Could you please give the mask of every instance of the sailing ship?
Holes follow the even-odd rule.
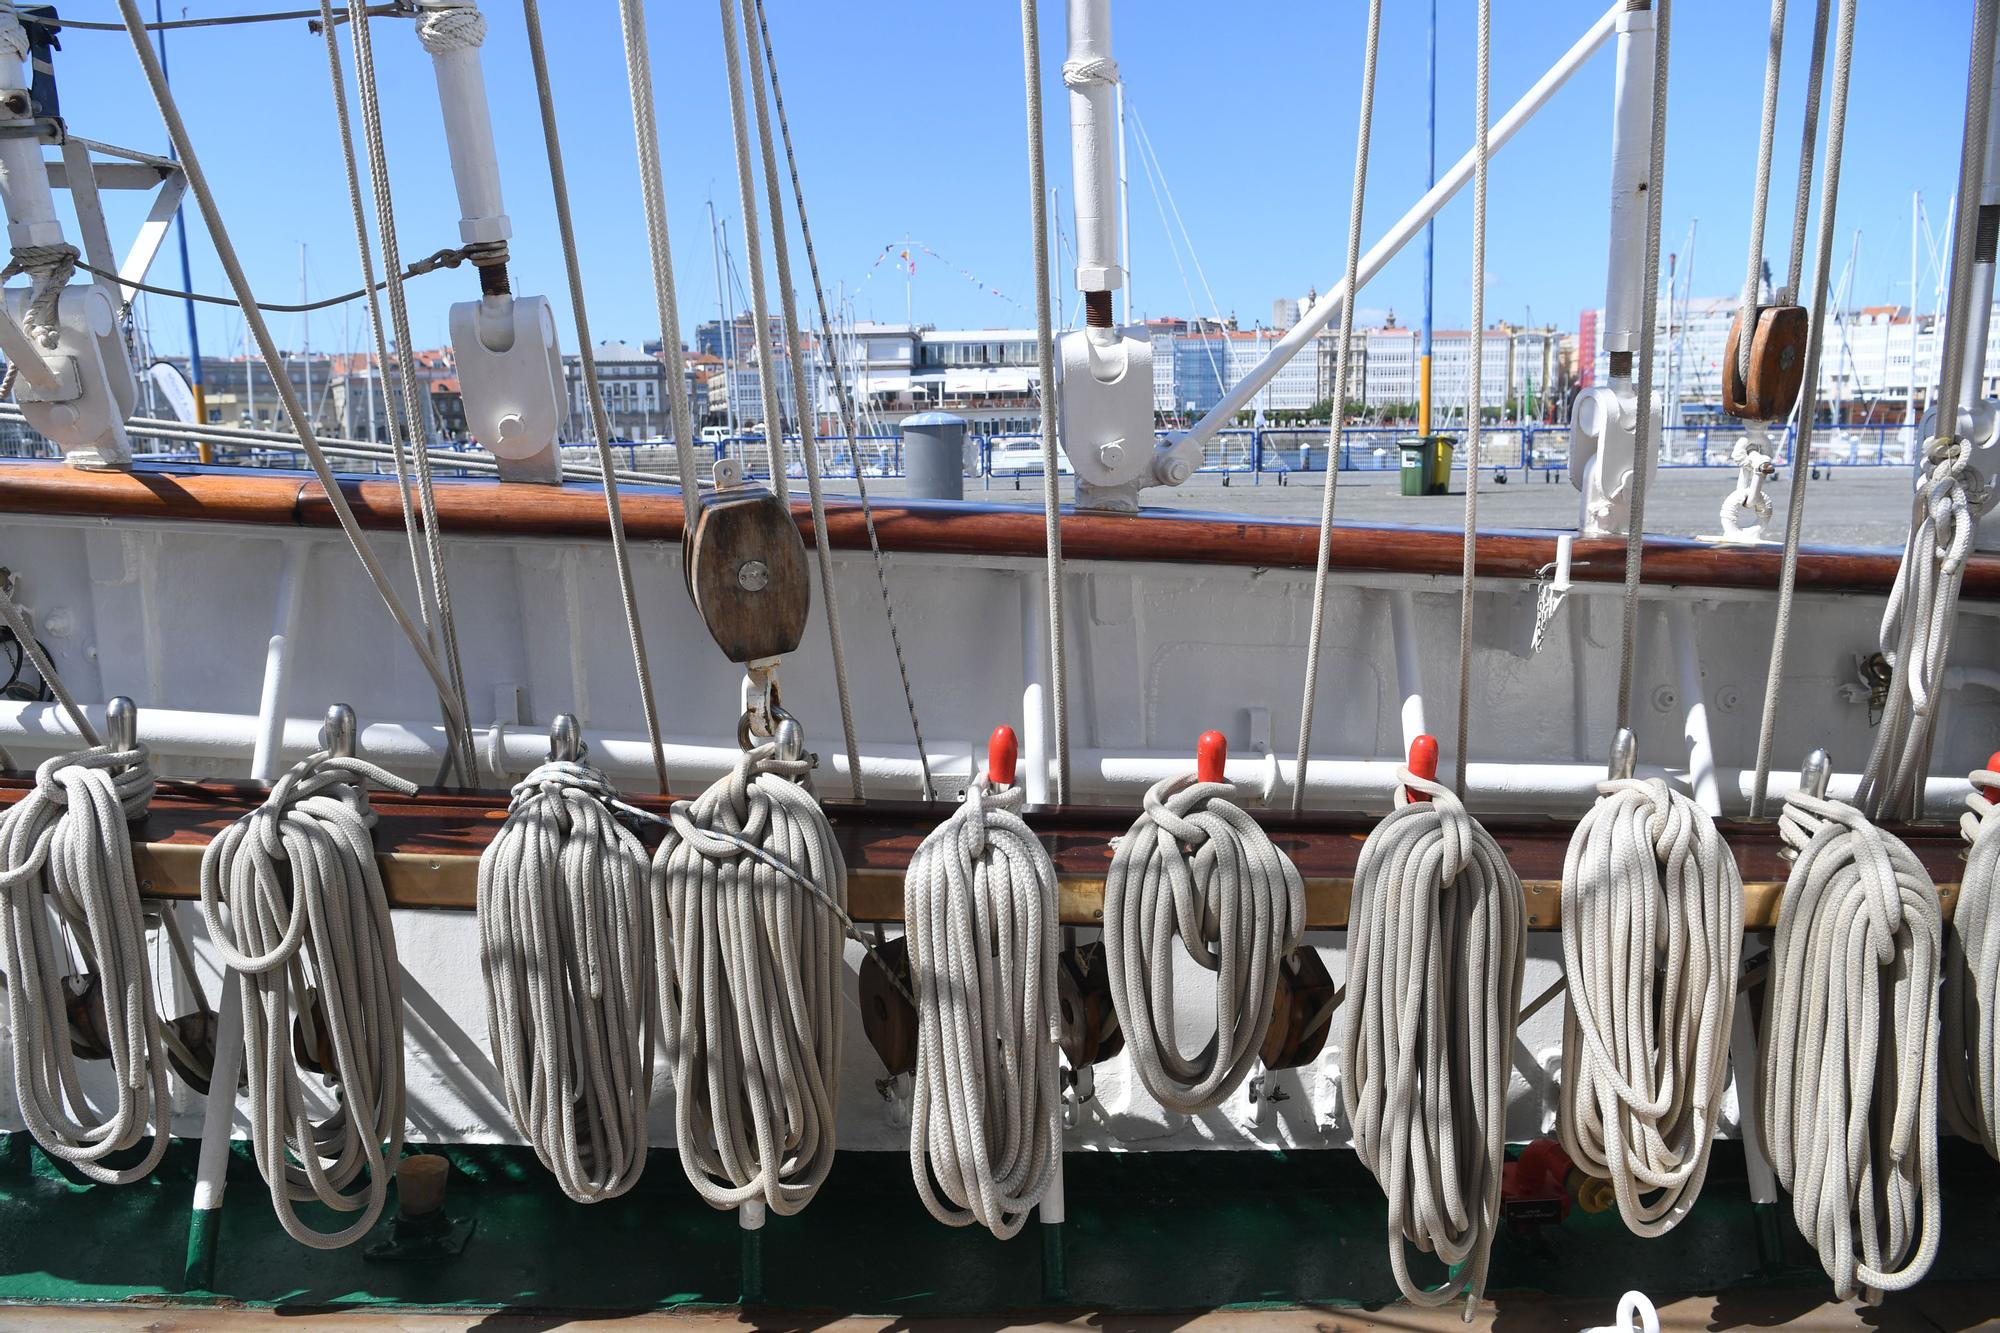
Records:
[[[374,75],[374,38],[420,41],[433,61],[461,216],[451,340],[474,450],[434,458],[406,375],[384,444],[318,435],[245,272],[137,0],[116,5],[173,148],[164,157],[87,140],[52,8],[0,0],[0,181],[14,258],[0,328],[11,406],[65,457],[0,462],[0,592],[11,678],[0,705],[0,964],[7,976],[0,1302],[227,1310],[452,1306],[581,1311],[717,1304],[898,1315],[1444,1302],[1548,1324],[1604,1313],[1627,1286],[1665,1299],[1745,1286],[1990,1313],[1998,1273],[1980,1244],[2000,1141],[1988,911],[2000,865],[1998,431],[1982,386],[2000,196],[1995,0],[1977,0],[1941,373],[1902,551],[1820,548],[1801,541],[1850,68],[1856,0],[1820,6],[1805,137],[1819,210],[1778,290],[1757,281],[1776,113],[1764,126],[1752,267],[1722,388],[1746,440],[1718,542],[1648,535],[1643,506],[1658,447],[1660,190],[1671,45],[1670,0],[1617,0],[1499,115],[1488,107],[1489,13],[1476,3],[1480,79],[1471,146],[1365,251],[1361,245],[1381,0],[1370,3],[1350,241],[1342,273],[1204,417],[1157,440],[1147,338],[1117,323],[1116,65],[1108,0],[1065,4],[1080,331],[1053,330],[1037,3],[1023,2],[1030,248],[1038,257],[1041,507],[912,500],[828,492],[844,440],[819,438],[799,357],[760,380],[761,420],[801,429],[722,456],[698,437],[686,397],[644,4],[619,3],[672,422],[664,470],[620,468],[602,401],[571,209],[538,0],[522,4],[575,324],[516,285],[473,0],[321,7],[378,364],[413,356]],[[1149,509],[1284,365],[1337,322],[1343,384],[1359,293],[1454,197],[1474,197],[1473,365],[1479,362],[1487,164],[1594,59],[1615,61],[1604,331],[1610,376],[1578,399],[1569,451],[1578,522],[1566,532],[1481,529],[1478,375],[1467,408],[1462,531],[1341,523],[1334,468],[1318,523]],[[178,208],[206,227],[288,424],[250,430],[142,417],[125,330]],[[753,329],[829,326],[776,60],[784,33],[759,0],[721,0]],[[151,215],[119,259],[100,194],[152,191]],[[227,466],[228,449],[275,443],[306,456],[310,474]],[[135,463],[134,438],[195,444],[201,462]],[[572,424],[561,346],[580,353],[588,409]],[[1794,458],[1785,516],[1761,489]]]

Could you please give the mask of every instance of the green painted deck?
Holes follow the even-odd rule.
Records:
[[[1070,1153],[1060,1283],[1045,1291],[1045,1246],[1034,1227],[1012,1242],[936,1225],[917,1202],[903,1154],[845,1153],[817,1200],[796,1218],[772,1218],[761,1237],[764,1307],[907,1317],[1007,1313],[1062,1308],[1139,1312],[1269,1306],[1370,1307],[1394,1301],[1380,1192],[1350,1153]],[[190,1300],[286,1310],[489,1308],[590,1313],[733,1305],[741,1294],[742,1237],[732,1215],[712,1212],[691,1193],[671,1152],[656,1152],[641,1183],[624,1198],[589,1207],[566,1201],[526,1149],[449,1148],[454,1170],[446,1212],[477,1227],[462,1253],[383,1262],[366,1257],[367,1243],[332,1253],[296,1245],[274,1222],[268,1192],[239,1144],[225,1203],[214,1292],[180,1292],[196,1148],[179,1142],[151,1181],[118,1189],[69,1179],[22,1134],[0,1137],[0,1303]],[[1748,1202],[1740,1150],[1722,1143],[1697,1211],[1670,1236],[1648,1242],[1629,1236],[1615,1214],[1573,1214],[1560,1226],[1502,1233],[1489,1292],[1505,1315],[1509,1291],[1604,1300],[1637,1286],[1660,1298],[1709,1293],[1829,1292],[1785,1205],[1761,1213]],[[1944,1243],[1931,1284],[1996,1283],[2000,1261],[2000,1168],[1968,1142],[1945,1141]]]

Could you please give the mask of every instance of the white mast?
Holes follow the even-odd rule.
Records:
[[[1903,439],[1906,463],[1913,462],[1917,419],[1918,285],[1919,280],[1918,233],[1921,204],[1921,191],[1913,191],[1911,210],[1911,246],[1908,314],[1909,334],[1909,365],[1907,375]]]
[[[1125,283],[1121,299],[1123,308],[1122,323],[1129,326],[1132,322],[1132,294],[1130,274],[1131,250],[1125,114],[1125,99],[1122,81],[1115,85],[1115,101],[1118,142],[1117,149],[1117,167],[1119,194],[1119,210],[1121,234],[1119,252],[1125,264]]]

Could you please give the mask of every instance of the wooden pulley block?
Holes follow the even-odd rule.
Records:
[[[1732,324],[1723,359],[1723,410],[1742,420],[1779,421],[1789,417],[1803,385],[1810,332],[1808,311],[1796,304],[1759,307],[1750,346],[1750,363],[1747,383],[1739,371],[1739,338],[1743,328],[1741,311]]]
[[[1280,966],[1271,1022],[1260,1054],[1265,1068],[1275,1070],[1302,1067],[1317,1058],[1327,1041],[1338,992],[1318,950],[1303,944]]]
[[[78,1059],[107,1060],[111,1058],[111,1043],[101,981],[96,973],[85,973],[78,977],[70,977],[65,987],[66,995],[65,1006],[72,1053]]]
[[[910,989],[910,970],[906,937],[898,937],[867,951],[858,970],[858,995],[864,1032],[891,1077],[913,1073],[917,1057],[918,1023],[914,1007],[898,985]]]
[[[174,1040],[166,1043],[169,1066],[189,1087],[206,1096],[209,1090],[214,1060],[218,1025],[217,1016],[211,1012],[196,1011],[164,1022],[164,1026],[173,1033]],[[247,1072],[238,1082],[247,1079]]]
[[[292,1037],[295,1059],[302,1068],[337,1081],[336,1056],[332,1043],[329,1023],[318,990],[307,991],[307,1002],[303,1010],[294,1020]],[[308,1040],[307,1019],[311,1022],[312,1040]]]
[[[704,502],[694,529],[685,542],[685,569],[690,595],[712,637],[729,660],[740,663],[783,656],[795,650],[803,638],[811,600],[810,580],[802,536],[787,504],[762,487],[736,486],[716,491]]]
[[[1061,953],[1058,958],[1057,985],[1062,1048],[1072,1070],[1080,1070],[1114,1057],[1125,1044],[1110,991],[1104,947],[1100,940]]]

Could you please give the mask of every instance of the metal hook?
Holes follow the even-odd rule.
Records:
[[[328,708],[320,734],[320,744],[333,758],[355,758],[358,733],[358,719],[353,709],[345,703],[334,703]]]
[[[106,723],[105,730],[107,747],[115,751],[130,751],[138,748],[138,712],[134,701],[127,696],[119,695],[109,700],[106,707]]]
[[[578,719],[573,713],[558,713],[551,723],[549,760],[553,762],[577,763],[582,761],[587,751]]]
[[[1612,743],[1608,765],[1608,779],[1614,781],[1631,779],[1636,771],[1636,736],[1630,728],[1619,728]]]
[[[1803,762],[1800,772],[1800,790],[1817,799],[1825,799],[1832,771],[1830,759],[1824,748],[1812,751]]]

